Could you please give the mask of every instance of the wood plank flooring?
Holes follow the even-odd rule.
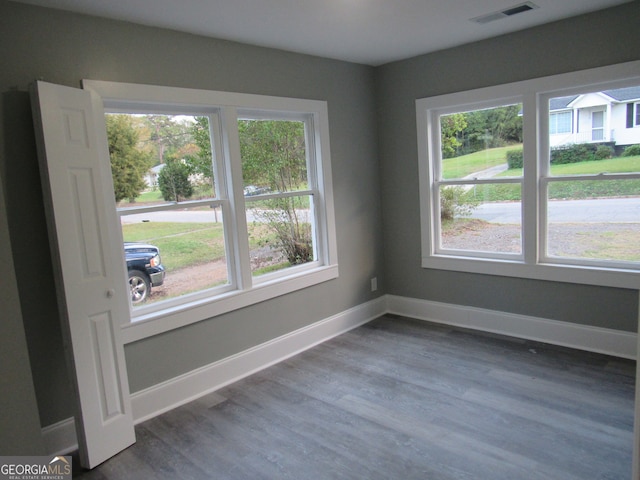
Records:
[[[137,444],[90,472],[77,471],[74,477],[86,479],[341,479],[516,480],[520,479],[569,480],[628,480],[631,475],[635,362],[533,342],[453,328],[387,315],[196,401],[136,426]]]

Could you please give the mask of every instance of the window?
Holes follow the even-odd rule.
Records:
[[[115,195],[131,291],[131,323],[125,327],[125,341],[131,341],[338,277],[331,186],[326,102],[92,81],[84,81],[84,88],[98,92],[104,103]]]
[[[622,154],[624,145],[640,141],[625,135],[627,106],[623,103],[602,104],[603,90],[640,86],[639,61],[626,64],[429,98],[416,100],[419,153],[423,267],[550,280],[634,288],[640,286],[640,219],[635,206],[640,200],[640,157]],[[591,125],[589,135],[569,135],[562,142],[552,135],[571,132],[573,111],[551,112],[569,101],[579,118],[583,110]],[[615,139],[626,142],[616,149]]]
[[[634,125],[636,126],[640,126],[640,103],[635,103],[635,121]]]
[[[549,130],[549,134],[557,134],[572,133],[572,112],[566,111],[567,112],[550,113]]]

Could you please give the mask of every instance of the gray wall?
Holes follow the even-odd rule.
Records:
[[[6,205],[0,204],[0,227],[10,234],[0,236],[0,283],[11,290],[2,299],[3,335],[3,360],[20,366],[21,379],[3,386],[2,395],[11,390],[13,403],[23,406],[1,410],[0,437],[3,446],[13,413],[49,425],[73,415],[62,347],[28,94],[28,84],[36,79],[78,87],[82,78],[167,85],[328,100],[336,210],[340,279],[125,346],[132,392],[138,391],[365,302],[386,293],[500,310],[635,331],[637,293],[632,291],[426,270],[420,268],[416,135],[414,102],[416,98],[629,60],[638,59],[638,3],[481,43],[375,68],[237,44],[168,31],[0,1],[0,179]],[[23,453],[36,453],[33,430],[15,448]],[[379,292],[370,293],[370,277],[379,277]],[[33,382],[28,377],[25,336]],[[34,385],[38,409],[32,404]]]
[[[415,99],[640,59],[640,30],[636,27],[640,14],[640,2],[636,1],[619,7],[464,46],[382,66],[376,70],[376,82],[381,171],[385,259],[385,273],[387,293],[415,298],[490,309],[558,320],[636,332],[638,302],[637,291],[432,270],[421,268],[419,202]]]
[[[0,393],[0,412],[3,412],[0,428],[0,455],[18,455],[29,453],[36,455],[45,453],[40,431],[40,424],[37,408],[34,386],[32,380],[30,366],[20,308],[17,285],[13,274],[13,262],[5,208],[4,188],[0,182],[0,261],[2,276],[0,291],[0,304],[3,310],[0,323]],[[5,276],[5,270],[9,275]]]
[[[77,87],[83,78],[219,90],[326,100],[328,104],[340,275],[339,279],[129,345],[125,349],[132,393],[374,299],[383,291],[370,292],[370,277],[382,275],[382,245],[373,68],[365,66],[237,44],[164,30],[0,1],[0,82],[2,121],[0,132],[0,177],[5,188],[7,220],[14,253],[15,273],[3,264],[0,278],[16,280],[21,302],[8,311],[18,324],[21,306],[42,425],[49,425],[73,415],[59,328],[32,123],[27,88],[36,79]],[[15,358],[25,352],[18,345]]]

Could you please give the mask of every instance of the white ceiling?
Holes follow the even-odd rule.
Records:
[[[482,25],[469,21],[471,19],[522,4],[526,0],[14,0],[21,2],[166,28],[229,40],[371,65],[378,65],[479,40],[628,2],[629,0],[532,0],[539,8]]]

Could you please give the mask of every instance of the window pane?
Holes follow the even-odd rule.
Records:
[[[131,279],[132,273],[152,283],[150,291],[146,298],[136,298],[136,288],[143,289],[150,286],[141,284],[136,278],[131,286],[134,307],[184,295],[229,283],[221,208],[212,208],[207,206],[120,216],[126,255],[127,266]],[[159,249],[161,268],[156,265],[159,260],[150,261],[154,256],[154,249]],[[164,269],[164,277],[158,272]]]
[[[627,148],[632,145],[640,144],[640,130],[633,128],[633,104],[640,96],[640,86],[622,88],[590,92],[553,98],[549,100],[549,135],[551,175],[594,174],[608,172],[636,172],[640,171],[637,165],[621,164],[619,158],[623,156]],[[562,119],[569,116],[574,120],[566,122]],[[580,164],[580,167],[565,167],[571,164]]]
[[[300,121],[270,120],[240,120],[238,124],[242,163],[244,195],[251,196],[268,193],[288,192],[308,189],[307,160],[305,141],[305,123]]]
[[[640,178],[631,180],[605,180],[563,181],[549,183],[547,255],[554,257],[561,257],[618,261],[640,261]]]
[[[447,249],[518,254],[522,252],[521,187],[520,183],[487,184],[468,186],[440,186],[441,247]]]
[[[247,202],[247,215],[250,249],[251,272],[256,276],[284,269],[316,260],[315,249],[315,230],[313,226],[313,196],[297,196]]]
[[[481,178],[489,178],[506,171],[511,167],[522,166],[522,129],[521,104],[517,104],[440,116],[441,158],[441,178],[446,179]]]
[[[115,195],[119,207],[131,206],[214,197],[212,157],[208,118],[185,115],[168,115],[130,113],[126,114],[106,114],[108,140]]]

